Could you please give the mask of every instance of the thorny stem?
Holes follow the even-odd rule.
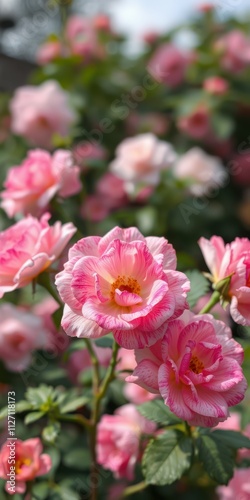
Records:
[[[122,494],[122,498],[128,497],[129,496],[133,494],[141,491],[148,487],[148,484],[144,483],[146,482],[144,481],[141,482],[134,485],[132,485],[126,488],[125,489]]]

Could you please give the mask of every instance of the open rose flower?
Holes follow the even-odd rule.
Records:
[[[128,349],[139,348],[153,344],[162,337],[165,329],[164,324],[172,318],[180,315],[186,307],[186,294],[189,289],[189,282],[186,276],[176,270],[176,257],[174,249],[165,238],[151,237],[144,238],[137,228],[122,229],[117,226],[102,238],[97,236],[84,238],[77,242],[69,251],[69,260],[65,263],[64,270],[56,276],[56,283],[60,295],[65,304],[62,325],[68,335],[72,336],[96,338],[104,335],[112,331],[117,342],[122,346]]]
[[[207,265],[211,273],[211,279],[215,285],[225,278],[231,276],[230,282],[224,298],[230,302],[230,312],[233,319],[237,324],[250,325],[250,241],[246,238],[237,238],[229,244],[225,244],[222,238],[218,236],[214,236],[209,240],[202,237],[198,242]]]
[[[37,477],[48,473],[53,465],[50,456],[47,454],[42,454],[43,449],[40,438],[33,438],[25,441],[18,440],[9,440],[5,442],[0,451],[0,477],[6,480],[5,490],[11,495],[15,493],[23,494],[26,490],[26,482],[34,480]]]
[[[37,349],[45,349],[49,344],[50,331],[46,330],[41,319],[30,312],[27,312],[9,303],[4,303],[0,305],[0,358],[9,370],[18,372],[22,371],[28,367],[32,358],[32,352]]]
[[[173,168],[173,173],[176,178],[187,182],[187,191],[194,196],[202,196],[208,194],[210,189],[222,187],[226,179],[227,174],[219,158],[208,155],[201,149],[197,147],[194,147],[180,157]]]
[[[57,194],[63,198],[68,197],[75,194],[81,190],[81,183],[79,179],[80,168],[75,166],[70,151],[58,150],[51,156],[47,151],[37,149],[29,152],[27,157],[20,166],[15,166],[8,170],[7,178],[4,183],[5,190],[1,193],[2,201],[1,206],[10,218],[18,213],[38,215],[47,208],[49,201]]]
[[[224,69],[230,72],[235,73],[239,73],[245,69],[250,63],[250,38],[245,35],[242,31],[238,30],[232,30],[232,31],[221,37],[217,40],[214,47],[221,55],[221,64]]]
[[[152,434],[156,429],[156,424],[142,417],[133,405],[128,404],[117,409],[113,415],[103,415],[98,425],[97,440],[97,462],[105,468],[111,470],[116,478],[126,478],[133,481],[134,475],[134,469],[137,462],[141,455],[140,442],[143,434]]]
[[[125,189],[129,192],[133,192],[136,184],[140,184],[157,185],[160,180],[160,172],[169,168],[171,164],[175,161],[176,155],[171,145],[166,142],[158,140],[154,134],[150,133],[145,133],[134,137],[123,140],[116,150],[116,157],[110,165],[110,171],[125,181]]]
[[[173,88],[178,86],[184,82],[186,71],[188,65],[189,59],[188,55],[181,52],[178,48],[173,45],[169,43],[166,43],[157,48],[157,49],[150,60],[148,65],[148,69],[150,73],[156,80],[169,86]]]
[[[235,469],[234,475],[227,486],[220,486],[216,488],[216,492],[220,500],[236,500],[234,499],[243,500],[249,500],[250,496],[250,468],[243,468],[239,469]]]
[[[39,221],[38,219],[28,216],[0,233],[0,298],[6,293],[25,286],[52,264],[58,258],[76,230],[72,223],[68,223],[63,225],[58,221],[52,226],[48,225],[49,214],[44,214]]]
[[[198,105],[193,111],[186,115],[180,116],[177,123],[178,127],[183,133],[192,138],[200,140],[205,139],[207,135],[211,133],[210,112],[205,105]]]
[[[228,418],[229,414],[229,407],[236,405],[243,399],[247,384],[243,374],[241,366],[243,359],[243,349],[231,336],[231,330],[223,323],[214,319],[212,315],[207,314],[201,315],[194,315],[186,310],[180,318],[168,323],[163,339],[151,347],[135,352],[138,364],[132,376],[127,377],[127,381],[137,383],[153,393],[160,393],[169,409],[182,419],[187,421],[191,425],[211,427]]]
[[[49,148],[53,147],[52,140],[54,134],[58,134],[63,137],[68,136],[70,127],[76,120],[76,115],[69,103],[69,96],[60,86],[56,81],[49,80],[38,86],[29,86],[19,87],[15,92],[10,104],[11,116],[12,117],[11,126],[12,132],[25,138],[32,144],[45,148]]]

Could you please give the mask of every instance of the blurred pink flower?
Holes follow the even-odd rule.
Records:
[[[230,312],[233,319],[237,324],[250,325],[250,241],[246,238],[237,238],[232,242],[225,245],[223,239],[218,236],[214,236],[209,240],[203,237],[198,242],[206,263],[211,273],[211,279],[216,284],[223,279],[232,275],[225,299],[230,302]]]
[[[167,85],[170,87],[176,87],[183,83],[185,79],[186,70],[189,62],[188,59],[188,55],[181,52],[178,48],[173,45],[169,43],[165,43],[157,48],[155,53],[153,55],[148,64],[148,70],[153,77],[158,81]]]
[[[126,127],[129,135],[133,135],[139,133],[150,132],[156,135],[162,135],[167,133],[169,126],[169,121],[167,117],[162,113],[158,112],[154,112],[141,114],[135,112],[131,112],[128,116],[126,120]]]
[[[59,308],[59,304],[50,296],[41,301],[32,308],[32,312],[38,317],[40,318],[44,326],[48,331],[49,333],[47,349],[51,351],[56,355],[58,355],[65,351],[65,349],[69,346],[70,340],[65,334],[65,332],[61,329],[58,330],[55,325],[52,316]]]
[[[203,196],[210,193],[208,192],[214,188],[223,187],[227,174],[219,158],[207,155],[203,150],[197,147],[194,147],[180,157],[175,164],[173,168],[173,173],[176,178],[187,182],[186,190],[194,196]]]
[[[187,306],[186,299],[186,294],[189,289],[189,282],[186,276],[176,270],[176,255],[174,249],[165,238],[151,237],[144,238],[137,228],[122,229],[116,226],[103,237],[94,236],[81,239],[69,250],[69,260],[65,263],[64,270],[56,275],[56,284],[60,295],[65,304],[62,325],[68,335],[72,336],[96,338],[113,331],[115,339],[121,346],[129,349],[142,348],[146,345],[151,345],[163,336],[165,322],[171,318],[180,315]]]
[[[44,214],[39,221],[38,219],[28,216],[0,233],[0,298],[6,293],[25,286],[52,264],[59,256],[64,248],[75,232],[76,229],[71,222],[63,225],[58,221],[52,226],[48,225],[49,214]]]
[[[221,54],[221,63],[223,68],[232,73],[239,73],[247,67],[250,63],[250,38],[245,35],[242,31],[238,30],[232,30],[232,31],[223,36],[217,40],[214,47],[216,51]]]
[[[41,319],[30,312],[27,312],[9,303],[2,303],[0,307],[0,358],[10,371],[20,372],[26,369],[31,362],[32,357],[32,353],[34,350],[47,348],[49,340],[49,331],[45,329],[44,325]]]
[[[51,40],[43,43],[39,48],[36,55],[36,59],[38,63],[38,64],[43,65],[47,64],[62,56],[63,50],[63,49],[62,45],[59,40]]]
[[[249,186],[250,184],[250,155],[249,151],[246,151],[239,154],[238,154],[233,157],[231,165],[232,165],[232,169],[231,174],[233,181],[240,185],[245,186]]]
[[[10,109],[12,118],[11,127],[13,133],[22,136],[34,145],[46,148],[51,148],[53,144],[53,134],[58,134],[64,137],[68,135],[70,127],[76,121],[76,117],[75,113],[69,104],[69,96],[60,86],[56,81],[49,80],[38,86],[29,86],[19,87],[15,92],[10,104]]]
[[[110,211],[110,207],[107,205],[106,201],[101,195],[97,194],[92,194],[94,195],[87,195],[80,209],[80,213],[83,218],[94,222],[98,222],[104,220],[108,215]]]
[[[2,447],[0,453],[0,477],[6,480],[5,490],[11,495],[15,493],[23,494],[26,489],[26,482],[34,480],[37,477],[48,473],[53,465],[50,456],[47,454],[42,454],[42,443],[40,438],[33,438],[23,441],[18,439],[14,441],[6,441]],[[12,478],[14,479],[15,486],[11,488]]]
[[[129,192],[133,192],[137,184],[155,185],[159,184],[161,171],[167,170],[177,157],[171,144],[160,140],[154,135],[150,133],[146,133],[130,138],[124,139],[116,149],[116,157],[110,165],[110,171],[125,181],[125,189]]]
[[[203,139],[210,133],[211,129],[210,118],[210,114],[208,110],[205,105],[200,105],[189,114],[180,117],[177,124],[178,128],[184,133],[190,137],[196,139]]]
[[[98,425],[97,440],[97,462],[106,469],[113,471],[115,478],[126,478],[133,481],[134,475],[134,468],[140,457],[140,440],[143,434],[152,434],[156,429],[156,424],[142,417],[133,405],[127,404],[117,409],[113,415],[103,415]]]
[[[126,382],[124,387],[123,392],[125,396],[129,401],[130,402],[136,405],[139,404],[149,401],[156,398],[158,396],[157,395],[150,392],[136,384],[127,383]]]
[[[163,339],[151,347],[136,352],[137,366],[132,376],[127,377],[127,382],[134,382],[154,393],[160,393],[169,409],[180,418],[187,421],[191,425],[211,427],[228,418],[229,414],[228,408],[237,404],[243,400],[247,384],[240,366],[243,360],[243,348],[231,336],[231,330],[223,323],[214,319],[211,314],[197,315],[185,310],[183,315],[178,319],[168,323]]]
[[[203,88],[208,92],[211,94],[216,95],[223,95],[227,92],[229,88],[229,84],[228,81],[221,77],[217,76],[211,76],[204,80],[203,84]]]
[[[93,27],[98,31],[107,32],[105,33],[110,33],[112,32],[111,27],[111,22],[109,17],[105,14],[98,14],[92,19]]]
[[[82,141],[74,146],[73,151],[73,156],[76,162],[81,166],[84,171],[88,168],[91,168],[91,162],[98,160],[105,160],[107,155],[106,151],[101,145],[93,143],[89,141]]]
[[[7,173],[7,177],[4,183],[5,190],[0,193],[2,199],[1,206],[10,218],[19,213],[40,216],[48,207],[49,202],[57,193],[60,197],[65,198],[75,194],[81,190],[81,183],[79,177],[80,169],[73,164],[73,160],[70,151],[62,150],[58,150],[51,156],[47,151],[38,149],[29,151],[28,155],[21,165],[10,168]]]
[[[79,376],[81,372],[93,366],[91,360],[90,355],[87,349],[75,350],[70,356],[66,364],[66,370],[68,374],[69,378],[73,384],[79,384]],[[100,365],[106,368],[109,366],[112,355],[112,352],[111,348],[104,348],[97,346],[92,342],[92,346]]]
[[[250,468],[242,468],[240,469],[235,469],[234,475],[227,486],[219,486],[216,488],[216,492],[220,500],[250,500]]]
[[[70,53],[76,55],[82,56],[84,60],[88,61],[93,58],[98,58],[103,57],[104,53],[104,48],[99,44],[96,30],[93,25],[89,18],[77,15],[73,15],[68,18],[65,29],[65,38],[67,42]]]

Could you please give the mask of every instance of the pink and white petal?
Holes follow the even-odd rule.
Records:
[[[98,245],[98,251],[99,255],[102,255],[108,248],[110,244],[111,243],[115,240],[118,239],[123,240],[123,229],[117,226],[116,226],[103,237],[99,240]]]
[[[65,305],[61,324],[63,328],[68,335],[72,337],[85,338],[98,338],[103,336],[109,333],[109,331],[102,328],[96,323],[81,316],[73,312],[69,307],[70,306]]]
[[[203,256],[208,268],[217,281],[220,271],[221,262],[225,252],[225,246],[224,242],[222,238],[217,236],[214,236],[209,240],[203,237],[199,239],[198,243],[202,252]]]
[[[202,386],[196,386],[196,396],[189,386],[183,386],[182,394],[186,405],[193,411],[198,414],[210,417],[221,418],[227,418],[229,414],[228,410],[228,406],[226,402],[224,397],[224,393],[221,395]]]
[[[177,383],[175,379],[173,379],[173,370],[168,364],[164,364],[160,366],[158,374],[158,381],[160,393],[163,398],[166,405],[169,406],[170,410],[180,418],[186,420],[192,419],[193,414],[192,410],[186,406],[182,396],[182,383]]]
[[[211,381],[206,384],[206,388],[218,392],[223,392],[229,390],[237,384],[244,378],[242,370],[240,366],[237,361],[231,358],[224,358],[220,363],[218,368]]]
[[[162,356],[163,361],[167,361],[170,358],[175,360],[178,359],[180,353],[178,347],[178,340],[180,333],[185,327],[185,323],[179,319],[175,320],[168,322],[170,323],[166,323],[166,330],[162,340],[161,350]]]
[[[127,349],[144,349],[145,347],[152,346],[158,341],[162,338],[165,332],[166,328],[165,323],[158,328],[151,331],[142,331],[140,326],[132,330],[113,330],[114,337],[118,344],[123,347]]]
[[[162,339],[159,339],[158,341],[148,348],[140,349],[134,351],[135,359],[138,364],[145,359],[148,359],[152,361],[159,366],[162,364],[162,356],[161,352],[162,344]],[[166,330],[166,326],[164,325],[164,326]]]
[[[116,289],[115,292],[115,301],[119,306],[128,307],[142,303],[142,298],[138,295],[134,293],[129,292],[125,290],[126,291],[121,291],[118,289]]]
[[[159,367],[154,363],[151,360],[145,359],[138,364],[135,369],[132,375],[130,375],[124,379],[128,382],[134,383],[155,394],[159,394],[158,377],[158,371]]]
[[[142,304],[135,305],[128,311],[124,310],[122,317],[128,321],[133,321],[137,318],[140,318],[143,322],[143,318],[153,312],[157,313],[157,308],[158,304],[162,309],[161,304],[163,299],[165,299],[164,306],[167,307],[166,314],[166,320],[169,314],[172,315],[174,304],[174,302],[172,294],[167,293],[168,289],[167,285],[164,281],[160,280],[156,280],[151,288],[149,296],[144,300]],[[169,309],[172,311],[169,313]],[[167,304],[169,304],[168,308]]]
[[[58,273],[55,277],[55,283],[57,287],[60,296],[63,302],[69,305],[71,309],[75,311],[75,312],[80,311],[82,306],[80,302],[76,299],[74,295],[71,287],[72,277],[72,271],[74,264],[74,260],[67,262],[64,266],[64,270]]]
[[[169,286],[169,290],[174,294],[175,298],[175,310],[174,314],[173,319],[178,317],[182,314],[184,310],[189,308],[186,298],[187,294],[190,290],[190,282],[185,274],[178,271],[166,271],[167,282]]]
[[[103,328],[111,331],[119,329],[126,330],[132,330],[136,326],[140,324],[140,318],[135,321],[135,325],[126,321],[122,316],[123,310],[124,309],[113,302],[109,302],[101,303],[98,301],[91,298],[85,302],[82,308],[82,314],[85,318],[93,321]]]
[[[186,346],[189,340],[191,340],[196,343],[202,342],[206,337],[207,342],[218,344],[216,337],[214,333],[213,325],[210,323],[201,320],[200,322],[193,322],[186,325],[179,335],[177,346],[178,352],[180,353],[184,352]]]
[[[42,454],[39,458],[39,470],[36,475],[38,476],[46,474],[49,472],[52,466],[52,462],[51,457],[47,454]]]
[[[73,245],[73,246],[69,251],[69,258],[70,260],[76,257],[77,257],[77,260],[82,257],[87,256],[94,256],[98,257],[99,256],[98,245],[101,239],[101,237],[97,236],[89,236],[91,237],[87,237],[83,238]]]
[[[223,392],[223,396],[227,402],[228,406],[233,406],[239,404],[244,398],[245,392],[247,388],[247,382],[245,378],[245,376],[240,382],[228,391]]]
[[[98,270],[98,263],[99,261],[97,257],[93,257],[83,257],[77,261],[72,271],[72,275],[71,288],[73,293],[76,300],[82,304],[90,297],[96,297],[95,276]]]
[[[249,326],[250,324],[250,288],[244,287],[244,289],[237,293],[237,297],[233,295],[230,307],[230,312],[233,319],[236,323],[241,324],[245,326]]]
[[[166,323],[173,313],[174,305],[174,299],[173,294],[167,293],[165,297],[157,304],[153,307],[151,311],[145,316],[141,316],[139,325],[133,322],[134,326],[141,330],[145,333],[148,332],[152,335],[152,332],[157,330],[163,328],[164,334],[166,330]],[[125,314],[121,316],[125,318]]]
[[[176,253],[172,245],[168,243],[166,239],[162,237],[146,237],[146,242],[148,247],[154,258],[159,264],[163,265],[163,269],[166,270],[170,269],[175,270],[176,268],[177,261],[176,257]]]
[[[241,365],[243,361],[244,355],[244,351],[241,345],[232,338],[228,338],[226,337],[220,336],[219,341],[222,346],[223,354],[224,357],[232,358],[238,362]]]

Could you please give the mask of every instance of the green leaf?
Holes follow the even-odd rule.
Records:
[[[146,418],[150,420],[159,424],[166,425],[170,425],[182,422],[178,417],[174,415],[164,403],[160,400],[153,400],[155,401],[150,401],[142,404],[142,405],[137,406],[137,410]]]
[[[221,139],[225,139],[229,137],[233,131],[234,127],[234,122],[232,118],[223,114],[215,113],[217,114],[213,114],[212,119],[212,125],[213,129],[217,136]]]
[[[75,448],[73,449],[68,451],[63,457],[63,461],[64,465],[70,468],[76,469],[79,470],[87,470],[89,467],[91,462],[91,458],[89,450],[85,448]]]
[[[108,348],[112,348],[114,340],[113,335],[111,334],[109,334],[104,337],[99,338],[94,341],[97,346],[100,347]]]
[[[231,449],[227,446],[220,440],[217,440],[213,433],[208,434],[200,435],[197,441],[198,448],[200,461],[203,463],[204,468],[210,477],[219,484],[227,485],[229,481],[232,477],[234,473],[234,455]]]
[[[61,404],[60,408],[60,412],[63,413],[63,414],[72,412],[81,407],[85,405],[89,402],[89,398],[85,396],[80,396],[67,402]]]
[[[47,482],[43,481],[44,482],[36,483],[34,484],[32,488],[32,492],[37,499],[38,500],[45,500],[49,498],[49,486]]]
[[[57,438],[61,428],[61,426],[59,422],[55,422],[53,423],[52,423],[43,429],[42,434],[43,439],[47,442],[51,444],[54,444],[56,439]]]
[[[21,413],[25,411],[27,411],[31,409],[32,409],[31,404],[28,402],[24,400],[20,400],[22,401],[19,401],[16,405],[15,409],[16,413]]]
[[[217,440],[221,441],[226,445],[236,450],[240,448],[246,448],[250,449],[250,439],[246,436],[244,436],[241,432],[229,430],[225,430],[220,429],[212,431],[214,436],[215,436]]]
[[[199,298],[203,296],[208,292],[210,287],[209,283],[205,277],[197,270],[189,270],[185,272],[186,276],[189,278],[191,285],[191,289],[189,293],[188,291],[187,298],[190,308],[193,308],[196,304]]]
[[[45,414],[45,412],[41,411],[35,411],[37,412],[33,412],[29,413],[26,415],[24,420],[25,424],[29,424],[38,420],[44,416]]]
[[[55,399],[56,393],[53,387],[45,385],[46,384],[41,384],[39,387],[35,388],[30,387],[27,391],[25,395],[27,400],[29,401],[32,407],[32,408],[37,409],[39,408],[45,404],[51,403],[51,401]]]
[[[192,449],[192,440],[185,434],[176,430],[170,430],[150,441],[144,453],[142,461],[142,467],[146,482],[150,484],[162,485],[171,484],[178,479],[180,479],[185,472],[191,465]]]
[[[7,406],[3,408],[0,410],[0,420],[1,420],[7,417],[8,415],[8,408]]]

